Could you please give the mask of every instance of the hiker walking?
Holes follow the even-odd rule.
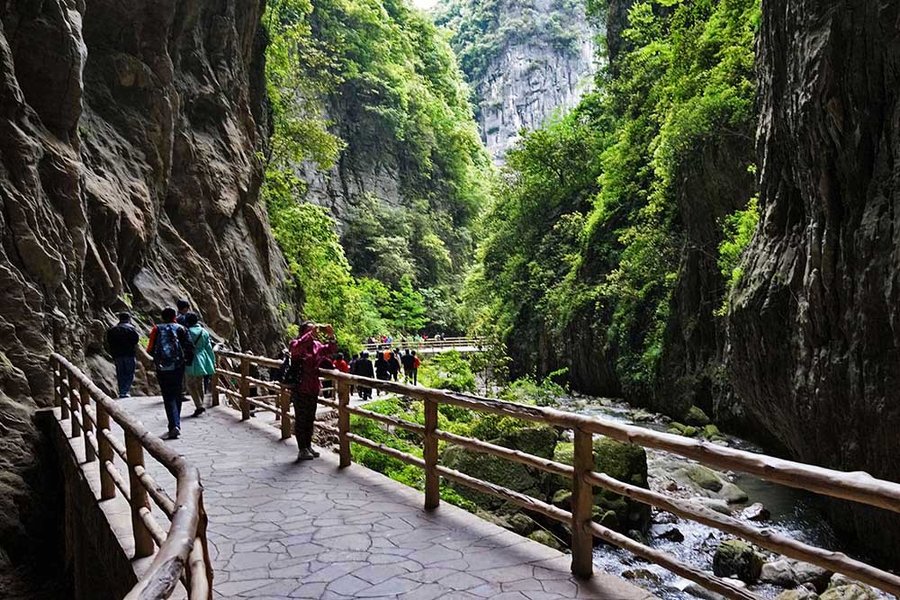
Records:
[[[336,344],[332,325],[319,325],[309,322],[301,324],[299,337],[290,343],[289,367],[285,380],[287,385],[291,390],[291,398],[295,413],[295,435],[298,446],[298,461],[312,460],[320,455],[312,447],[312,439],[319,392],[321,388],[319,377],[319,369],[323,362],[329,362],[328,357],[336,352]]]
[[[184,319],[190,339],[194,348],[193,361],[187,365],[185,372],[185,382],[195,406],[194,417],[198,417],[205,412],[204,400],[205,388],[205,380],[215,373],[215,357],[209,332],[199,324],[199,317],[196,313],[188,312]]]
[[[186,319],[188,314],[190,313],[190,303],[185,299],[180,299],[176,301],[177,314],[176,319],[177,323],[185,327],[187,327]]]
[[[401,370],[401,363],[399,359],[399,349],[395,349],[395,351],[388,353],[390,354],[389,361],[389,367],[391,378],[395,382],[399,381],[399,374]]]
[[[388,358],[389,352],[378,352],[374,366],[376,378],[379,380],[388,381],[391,379],[390,364]],[[380,394],[380,390],[376,390],[376,394]]]
[[[177,311],[173,308],[167,307],[161,312],[162,322],[154,326],[150,333],[147,351],[153,359],[168,421],[168,431],[164,439],[177,439],[180,435],[180,422],[185,366],[193,361],[194,348],[186,328],[176,322]]]
[[[409,383],[411,379],[413,367],[413,355],[410,354],[410,350],[407,348],[401,358],[401,361],[405,378],[405,382]]]
[[[421,365],[421,361],[414,349],[411,354],[412,356],[412,384],[417,386],[417,374],[419,369]]]
[[[139,341],[139,335],[132,322],[132,315],[127,312],[123,312],[118,315],[119,323],[107,330],[106,336],[108,345],[115,365],[119,399],[130,397],[130,393],[134,379],[136,364],[136,348]]]
[[[354,374],[363,377],[372,379],[375,378],[375,370],[372,362],[369,357],[369,353],[365,350],[356,362]],[[359,387],[359,392],[360,398],[364,401],[371,399],[372,395],[372,388],[366,387]]]

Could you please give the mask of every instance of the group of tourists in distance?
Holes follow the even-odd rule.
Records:
[[[284,353],[281,367],[271,373],[272,380],[280,382],[290,390],[295,415],[294,432],[299,451],[298,460],[310,460],[320,455],[312,446],[315,415],[322,386],[318,369],[335,369],[345,373],[387,381],[399,381],[401,369],[407,382],[416,385],[420,360],[415,351],[385,348],[376,352],[374,364],[368,351],[354,355],[349,362],[339,353],[332,326],[307,321],[300,325],[298,336],[290,342]],[[195,405],[193,416],[198,417],[206,411],[205,400],[215,368],[215,354],[211,335],[186,300],[179,300],[174,308],[168,307],[161,311],[161,321],[151,329],[146,350],[153,361],[167,418],[168,428],[163,439],[178,439],[181,434],[181,410],[185,386]],[[129,398],[134,380],[140,336],[129,312],[118,314],[119,323],[107,330],[107,342],[115,365],[119,399]],[[358,387],[360,398],[366,401],[372,397],[372,388]]]

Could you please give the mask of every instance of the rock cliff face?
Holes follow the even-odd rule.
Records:
[[[238,344],[260,348],[277,338],[278,283],[285,280],[282,259],[270,235],[265,210],[258,200],[262,169],[257,157],[266,139],[264,87],[261,82],[264,41],[259,24],[263,1],[191,0],[172,1],[48,0],[35,3],[4,3],[0,8],[0,299],[0,562],[4,551],[15,557],[24,549],[23,525],[31,515],[26,480],[34,465],[32,411],[52,397],[45,361],[52,350],[62,351],[86,365],[101,365],[102,339],[112,311],[127,307],[154,313],[180,296],[190,297],[214,331]]]
[[[596,30],[587,19],[583,2],[540,0],[503,0],[499,1],[469,0],[471,12],[485,11],[490,19],[490,30],[481,33],[479,39],[482,46],[474,50],[479,56],[466,61],[466,53],[472,51],[468,41],[459,33],[473,26],[465,20],[473,18],[471,13],[463,12],[456,22],[448,20],[446,25],[457,30],[452,43],[463,56],[462,66],[473,91],[476,117],[483,140],[495,161],[501,162],[506,152],[516,144],[522,129],[535,130],[556,112],[566,112],[576,106],[585,93],[590,90],[596,70]]]
[[[900,480],[897,433],[900,428],[900,267],[898,213],[900,202],[900,6],[897,2],[800,0],[788,3],[764,3],[759,48],[761,118],[758,139],[762,220],[745,261],[745,276],[734,297],[730,317],[730,371],[744,402],[797,459],[844,469],[861,469],[881,478]],[[895,515],[854,507],[843,507],[835,525],[855,530],[866,542],[866,547],[897,568],[900,525]]]

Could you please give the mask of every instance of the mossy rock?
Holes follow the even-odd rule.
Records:
[[[703,427],[711,423],[710,419],[703,410],[696,406],[691,406],[685,415],[684,419],[686,424],[698,427]]]
[[[719,544],[713,558],[713,571],[716,576],[723,577],[737,576],[741,580],[748,584],[755,583],[759,578],[762,569],[763,561],[750,545],[740,540],[726,540]]]
[[[622,529],[622,527],[616,512],[611,510],[604,511],[595,505],[592,515],[592,520],[602,526],[618,531]]]
[[[565,549],[563,545],[552,535],[548,532],[544,530],[537,530],[526,536],[530,539],[560,551]]]
[[[523,513],[516,513],[507,518],[511,529],[519,535],[527,536],[533,532],[538,528],[538,524],[532,519]]]
[[[724,440],[726,439],[717,426],[713,424],[705,425],[701,431],[700,430],[700,435],[704,438],[711,441],[718,440]]]
[[[700,433],[700,429],[696,427],[676,422],[671,422],[667,429],[668,433],[689,437],[696,437]]]
[[[572,492],[568,489],[559,489],[554,494],[551,501],[553,505],[567,511],[571,510],[571,502]]]
[[[527,427],[511,432],[492,442],[499,445],[517,450],[543,458],[549,459],[553,457],[559,437],[559,433],[554,427],[546,426],[537,426],[535,427]]]
[[[549,492],[549,476],[535,469],[497,457],[467,450],[459,447],[450,447],[444,451],[441,462],[449,468],[460,471],[475,478],[502,486],[515,491],[540,499],[545,499]],[[506,501],[489,495],[480,493],[458,484],[451,484],[454,489],[464,498],[487,510],[498,510],[506,506]]]
[[[641,487],[648,488],[646,453],[642,447],[635,445],[622,443],[610,438],[603,437],[593,440],[595,471],[604,473],[618,480]],[[635,529],[644,532],[649,527],[651,515],[651,507],[600,488],[595,488],[595,506],[601,515],[612,511],[616,516],[616,527],[610,527],[620,531]],[[573,464],[574,444],[570,442],[559,442],[556,447],[553,460],[566,464]],[[554,484],[559,489],[569,489],[571,483],[567,478],[555,477]]]
[[[719,492],[725,483],[717,473],[708,468],[698,464],[689,464],[681,469],[685,476],[701,488],[714,492]]]

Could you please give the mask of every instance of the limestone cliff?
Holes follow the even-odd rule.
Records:
[[[746,404],[797,459],[849,470],[862,469],[878,477],[900,481],[897,434],[900,424],[900,395],[900,255],[897,251],[900,159],[900,4],[895,2],[827,0],[798,0],[788,3],[764,2],[758,50],[761,119],[758,137],[758,163],[760,167],[762,222],[748,250],[742,281],[732,301],[730,317],[730,368],[734,383]],[[897,568],[900,522],[887,513],[842,506],[834,525],[857,531],[869,548]]]
[[[269,233],[265,209],[258,201],[262,170],[258,155],[266,140],[265,98],[261,79],[264,41],[259,24],[263,0],[184,0],[176,1],[50,0],[0,5],[0,288],[0,534],[4,551],[16,557],[23,548],[23,524],[30,516],[26,481],[34,465],[32,411],[52,397],[46,357],[55,348],[83,364],[100,366],[103,334],[113,311],[131,304],[139,311],[152,312],[184,295],[192,300],[215,331],[241,345],[261,347],[278,336],[277,290],[284,277],[282,259]]]
[[[516,144],[522,129],[536,130],[552,115],[572,109],[590,88],[596,71],[596,37],[598,32],[586,16],[584,2],[576,0],[563,1],[539,0],[452,0],[447,3],[437,19],[454,33],[451,42],[460,57],[462,67],[473,92],[476,116],[482,138],[495,161],[501,161],[506,152]]]

